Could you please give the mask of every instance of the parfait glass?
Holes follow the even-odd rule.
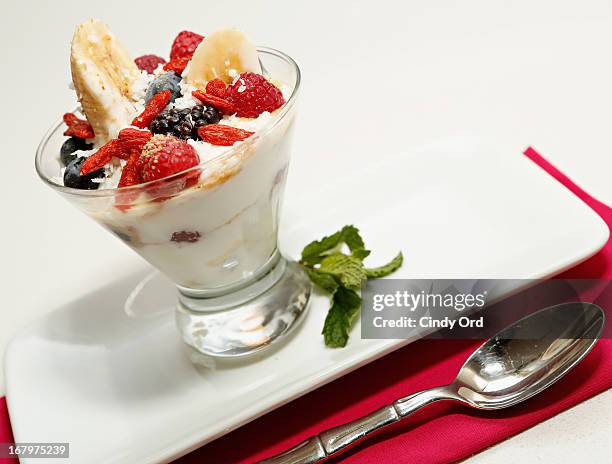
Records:
[[[266,72],[292,89],[291,96],[266,127],[245,141],[190,169],[159,180],[135,186],[114,189],[82,190],[63,186],[60,176],[59,151],[64,139],[62,121],[54,125],[43,138],[36,155],[36,168],[41,179],[61,195],[115,235],[175,283],[178,290],[176,323],[185,343],[202,355],[216,357],[244,356],[261,350],[286,336],[302,319],[308,307],[311,289],[308,278],[296,263],[289,262],[280,254],[277,244],[279,217],[290,156],[291,137],[301,74],[296,63],[284,53],[268,48],[258,48],[260,60]]]

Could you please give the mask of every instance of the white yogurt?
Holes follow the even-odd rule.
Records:
[[[219,147],[201,142],[191,142],[197,149],[204,164],[197,185],[184,189],[174,197],[160,201],[150,201],[149,192],[140,196],[129,209],[117,209],[116,204],[122,197],[88,199],[84,207],[90,215],[113,231],[138,253],[182,287],[193,289],[209,289],[232,284],[250,276],[263,266],[276,250],[278,218],[289,158],[292,114],[287,114],[271,131],[260,137],[256,134],[244,142],[237,143],[234,147]],[[273,122],[276,116],[268,114],[241,124],[250,124],[253,130],[259,124],[264,127]],[[180,232],[187,232],[199,237],[192,242],[175,242],[171,237]],[[236,118],[231,120],[232,126],[242,126]],[[159,188],[152,195],[164,196],[167,192],[159,192]]]

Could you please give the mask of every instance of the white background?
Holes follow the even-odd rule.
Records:
[[[393,153],[466,131],[516,151],[517,155],[530,144],[599,199],[612,205],[612,140],[610,132],[612,101],[612,3],[608,1],[425,1],[386,2],[379,0],[342,2],[238,1],[207,0],[189,1],[23,1],[2,3],[0,15],[0,124],[4,177],[0,192],[5,215],[0,228],[2,305],[0,315],[0,356],[8,340],[27,322],[63,303],[143,266],[141,259],[38,181],[33,166],[34,149],[49,124],[74,105],[74,96],[67,86],[69,42],[75,25],[91,16],[104,20],[134,54],[156,53],[166,56],[175,33],[185,28],[205,33],[223,25],[235,25],[244,30],[259,44],[283,49],[298,61],[305,76],[288,195],[306,195],[319,171],[342,170],[382,153]],[[609,437],[612,395],[608,392],[473,458],[473,462],[501,462],[516,458],[524,462],[575,462],[587,454],[597,463],[610,453]]]

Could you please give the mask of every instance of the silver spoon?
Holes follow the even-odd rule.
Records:
[[[323,461],[337,456],[352,446],[368,438],[375,432],[406,417],[422,407],[438,400],[453,400],[476,409],[492,410],[510,407],[529,398],[545,389],[560,378],[581,360],[591,350],[603,330],[605,317],[601,308],[594,304],[575,302],[549,307],[527,316],[498,333],[478,348],[467,360],[451,384],[422,391],[397,400],[368,415],[346,424],[325,431],[304,441],[290,450],[261,462],[261,464],[310,464]]]

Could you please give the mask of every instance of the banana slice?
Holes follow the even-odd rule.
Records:
[[[71,53],[71,70],[74,87],[85,115],[92,126],[98,142],[104,142],[115,136],[117,131],[130,124],[136,110],[132,94],[132,86],[141,73],[127,51],[104,24],[96,20],[91,19],[77,26],[72,40]]]
[[[233,81],[234,77],[244,72],[254,72],[262,74],[256,47],[245,34],[234,28],[225,28],[208,35],[198,46],[184,74],[186,82],[200,89],[204,89],[206,83],[214,78],[218,78],[229,84]]]

